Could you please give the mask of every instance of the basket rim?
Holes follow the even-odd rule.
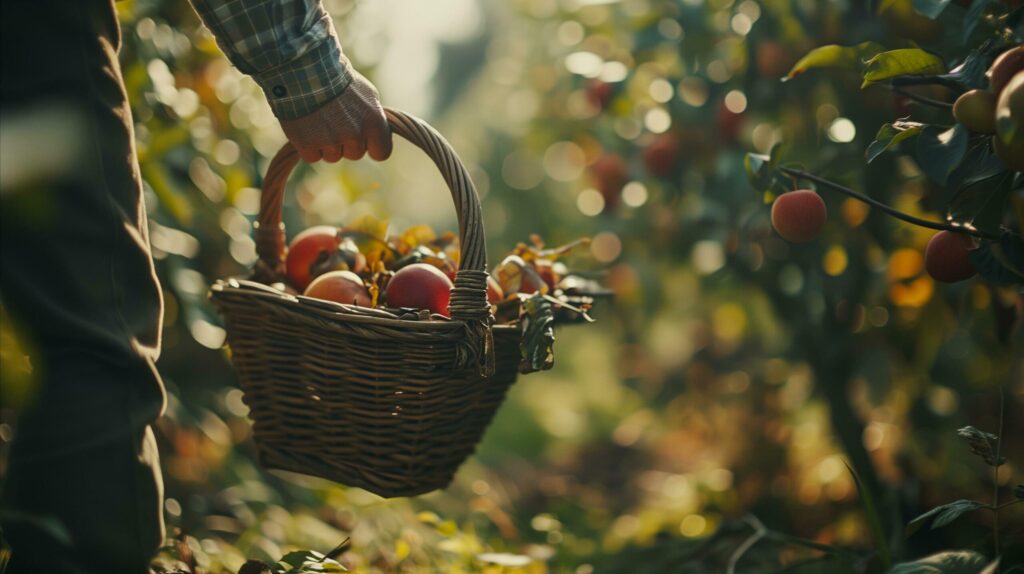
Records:
[[[395,316],[387,317],[388,312],[380,309],[361,307],[334,302],[293,295],[250,280],[219,279],[210,288],[210,298],[233,297],[258,298],[274,304],[291,307],[304,313],[330,320],[381,326],[428,332],[453,332],[463,333],[467,322],[457,320],[423,319],[405,319]],[[495,332],[521,332],[520,326],[513,324],[490,325],[491,330]]]

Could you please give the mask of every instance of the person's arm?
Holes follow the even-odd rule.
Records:
[[[341,50],[331,19],[319,0],[190,0],[197,12],[231,62],[242,72],[252,77],[262,88],[272,109],[289,139],[306,161],[349,159],[358,159],[367,151],[376,160],[386,159],[391,154],[391,136],[376,90],[372,84],[351,67]]]

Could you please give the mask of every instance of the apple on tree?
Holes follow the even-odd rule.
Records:
[[[680,154],[680,144],[677,136],[672,133],[665,133],[657,136],[643,151],[644,162],[648,172],[655,176],[664,177],[671,175],[677,166]]]
[[[996,129],[995,119],[996,111],[996,95],[989,91],[974,89],[963,94],[954,102],[953,113],[955,119],[970,131],[987,134],[995,133]]]
[[[598,189],[603,197],[608,208],[613,209],[619,205],[621,197],[621,191],[623,187],[629,180],[628,167],[625,161],[619,156],[613,153],[604,153],[591,165],[590,170]]]
[[[795,243],[807,242],[816,238],[820,233],[827,219],[827,209],[825,203],[818,194],[811,190],[804,189],[781,194],[774,202],[771,211],[771,219],[773,227],[779,235],[788,241]]]
[[[995,108],[994,121],[997,133],[993,138],[993,146],[996,153],[1010,169],[1017,171],[1024,171],[1024,71],[1020,71],[1009,81],[999,95]]]
[[[989,80],[991,89],[994,94],[1000,94],[1014,76],[1019,72],[1024,71],[1024,46],[1017,46],[1000,54],[994,61],[987,73]]]
[[[925,252],[925,268],[929,275],[937,281],[948,283],[958,282],[971,278],[976,274],[976,270],[969,257],[969,252],[974,246],[970,237],[964,234],[947,231],[940,231],[929,240]]]

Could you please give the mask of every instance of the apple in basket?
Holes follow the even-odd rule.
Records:
[[[312,281],[304,292],[305,296],[347,304],[368,307],[372,306],[370,295],[361,278],[351,271],[344,271],[331,271],[321,275]]]
[[[488,275],[487,282],[487,300],[492,305],[496,305],[505,299],[505,295],[501,287],[493,276]]]
[[[312,280],[311,269],[322,253],[332,253],[337,250],[340,243],[337,227],[323,225],[309,228],[296,235],[289,245],[286,261],[286,276],[290,284],[300,292],[305,290]]]
[[[453,284],[446,274],[433,265],[421,263],[414,263],[399,269],[389,281],[386,288],[386,298],[388,307],[426,309],[434,313],[449,316],[448,305]]]
[[[546,293],[550,290],[548,285],[538,271],[521,257],[517,255],[509,255],[497,266],[495,273],[499,285],[504,295],[516,293],[531,294],[539,292]]]

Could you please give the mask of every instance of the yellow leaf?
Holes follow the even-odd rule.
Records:
[[[812,68],[837,68],[860,69],[865,59],[881,51],[883,47],[873,42],[866,42],[853,46],[825,45],[810,51],[796,63],[784,79],[790,80]]]
[[[940,74],[946,71],[945,65],[941,58],[929,52],[920,49],[913,48],[887,51],[874,55],[867,63],[864,71],[862,88],[872,84],[899,76],[914,75]]]
[[[452,536],[458,532],[458,528],[455,522],[451,520],[447,520],[437,525],[438,532],[446,536]]]
[[[434,231],[429,225],[423,224],[419,224],[411,227],[402,232],[400,239],[405,246],[410,249],[422,244],[434,241],[437,237]]]
[[[417,519],[421,522],[427,524],[435,525],[439,524],[441,519],[436,513],[429,511],[423,511],[417,514]]]
[[[395,545],[395,554],[396,560],[400,561],[404,559],[410,555],[411,551],[410,545],[403,539],[399,539]]]

